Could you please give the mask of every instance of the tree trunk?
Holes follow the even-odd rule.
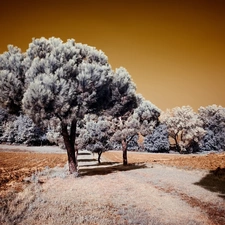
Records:
[[[98,154],[98,162],[100,165],[101,161],[100,162],[102,151],[99,151]]]
[[[122,141],[122,145],[123,157],[123,165],[127,165],[128,164],[127,155],[127,142],[124,138]]]
[[[177,136],[173,139],[175,140],[176,148],[177,151],[180,152],[180,147],[177,140]]]
[[[70,135],[68,134],[67,125],[63,123],[61,125],[62,130],[62,134],[64,141],[65,146],[67,151],[68,161],[69,169],[70,173],[76,175],[74,176],[78,176],[78,167],[77,156],[78,154],[77,149],[75,152],[75,145],[74,147],[75,141],[75,135],[73,135],[74,130],[77,128],[72,126],[76,126],[76,123],[72,123],[71,126],[71,130]]]

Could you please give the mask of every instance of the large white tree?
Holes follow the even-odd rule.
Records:
[[[180,152],[185,151],[195,151],[196,146],[200,141],[203,136],[204,136],[205,132],[202,126],[203,125],[201,120],[199,119],[198,114],[194,112],[192,108],[189,106],[184,106],[180,107],[176,107],[170,110],[168,110],[162,113],[160,119],[162,122],[166,124],[168,131],[169,137],[170,137],[174,140],[175,144],[176,150]]]
[[[205,129],[206,133],[203,139],[202,140],[202,144],[201,149],[204,150],[221,150],[221,149],[225,150],[225,109],[221,106],[213,105],[209,105],[211,106],[204,107],[200,107],[198,111],[199,117],[199,118],[203,123],[203,128]]]
[[[47,127],[52,118],[57,119],[60,126],[65,146],[67,150],[69,169],[71,173],[77,174],[77,156],[78,152],[75,148],[75,143],[77,124],[85,114],[90,113],[100,114],[102,112],[115,116],[121,116],[136,106],[136,95],[134,87],[127,72],[117,72],[126,70],[121,68],[114,73],[108,63],[107,56],[101,51],[99,51],[92,47],[78,43],[71,39],[65,42],[58,38],[47,38],[34,39],[27,50],[24,59],[17,57],[19,62],[18,65],[22,65],[25,79],[21,93],[22,97],[15,103],[22,101],[22,108],[25,114],[32,118],[34,122]],[[18,75],[7,72],[6,73],[4,67],[1,71],[0,88],[12,82],[15,86],[18,79],[13,79]],[[7,98],[7,92],[11,93],[10,89],[7,89],[1,99],[0,103],[4,105]],[[1,56],[7,61],[7,52]],[[12,99],[17,98],[12,95]],[[7,104],[8,108],[12,105]],[[19,53],[15,52],[16,56]]]

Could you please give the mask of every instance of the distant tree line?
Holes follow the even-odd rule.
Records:
[[[161,112],[160,119],[156,126],[147,125],[148,129],[145,133],[141,132],[140,122],[131,117],[124,124],[121,118],[116,119],[109,116],[99,116],[92,114],[86,114],[82,122],[78,127],[76,145],[82,150],[86,149],[101,156],[102,152],[109,150],[121,150],[123,145],[121,145],[126,143],[125,149],[132,151],[163,152],[175,151],[182,153],[193,153],[205,151],[216,151],[225,150],[225,108],[215,105],[204,107],[200,107],[196,114],[190,106],[177,107],[165,112]],[[0,108],[0,142],[32,145],[58,145],[65,149],[60,133],[60,127],[50,126],[45,129],[40,128],[28,117],[22,114],[18,116],[9,114],[5,109]],[[136,115],[132,113],[132,117]]]
[[[77,156],[79,150],[87,149],[98,154],[100,159],[102,152],[112,149],[122,149],[123,163],[127,165],[127,150],[155,152],[166,152],[173,150],[182,153],[187,153],[212,150],[225,150],[225,111],[223,107],[214,105],[206,107],[201,107],[196,114],[190,106],[177,107],[163,112],[156,106],[143,98],[140,94],[136,93],[136,87],[127,70],[122,67],[112,70],[107,57],[103,52],[87,45],[77,43],[72,39],[63,42],[60,38],[47,38],[33,39],[25,53],[16,47],[9,44],[8,51],[0,55],[0,142],[21,143],[31,145],[56,144],[64,147],[67,152],[69,169],[71,173],[78,174],[78,168]]]

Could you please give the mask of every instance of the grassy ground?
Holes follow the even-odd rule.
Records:
[[[202,158],[195,156],[188,156],[156,154],[148,154],[128,153],[128,159],[131,164],[127,166],[120,165],[121,152],[108,152],[103,154],[104,160],[100,166],[92,154],[79,157],[80,169],[80,177],[76,178],[68,174],[68,169],[65,165],[67,155],[59,154],[16,153],[12,152],[0,156],[3,174],[13,174],[11,182],[5,182],[1,191],[0,208],[0,224],[6,225],[17,224],[28,224],[32,225],[43,224],[100,224],[170,224],[208,224],[225,224],[225,206],[223,189],[224,185],[223,172],[224,154],[211,154]],[[197,162],[201,165],[214,165],[214,171],[193,169]],[[216,184],[219,180],[221,189],[215,189]],[[48,163],[55,168],[45,168]],[[31,169],[29,174],[25,173],[27,168]],[[216,168],[215,160],[220,169]],[[209,190],[209,184],[214,184]],[[21,189],[16,188],[18,183]],[[194,161],[190,166],[190,160]],[[36,169],[32,170],[29,165]],[[27,174],[32,176],[26,178]]]

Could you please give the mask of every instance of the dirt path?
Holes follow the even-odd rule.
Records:
[[[80,172],[80,177],[75,178],[67,173],[67,168],[49,169],[46,173],[41,175],[30,185],[22,192],[21,191],[17,197],[9,206],[9,210],[11,217],[3,222],[5,214],[0,219],[1,224],[11,224],[16,217],[17,224],[28,224],[32,225],[43,224],[92,224],[104,225],[107,224],[133,224],[176,225],[180,224],[197,225],[221,225],[225,224],[225,199],[223,194],[216,192],[212,192],[199,185],[202,179],[208,175],[208,170],[188,170],[159,164],[153,161],[146,164],[132,164],[125,167],[119,163],[114,163],[104,154],[104,159],[101,166],[97,165],[93,155],[84,152],[79,156]],[[135,155],[138,161],[138,154]]]
[[[23,200],[37,193],[29,205],[29,209],[20,224],[29,224],[33,225],[42,224],[97,224],[101,225],[110,224],[131,224],[178,225],[182,224],[197,225],[221,225],[225,224],[225,204],[224,199],[220,198],[218,194],[210,192],[195,184],[205,175],[201,172],[195,171],[186,171],[181,169],[171,168],[160,165],[156,165],[145,168],[123,171],[119,171],[103,175],[85,176],[78,178],[71,176],[51,178],[31,191],[32,195],[28,191],[24,191]]]

